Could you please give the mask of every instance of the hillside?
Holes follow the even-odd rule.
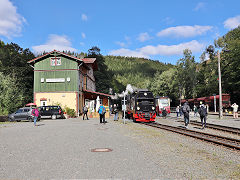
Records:
[[[111,87],[113,88],[114,92],[120,92],[124,90],[127,84],[130,84],[139,88],[149,88],[149,85],[152,81],[155,73],[159,71],[160,72],[162,72],[169,69],[170,68],[174,66],[170,64],[165,64],[158,61],[149,60],[149,59],[131,57],[113,56],[103,56],[103,61],[105,66],[106,66],[108,75],[111,79]],[[106,89],[102,89],[100,90],[105,92],[108,90]],[[97,83],[97,87],[99,87],[98,84],[98,80]]]

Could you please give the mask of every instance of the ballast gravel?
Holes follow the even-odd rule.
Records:
[[[122,120],[118,121],[113,121],[111,117],[106,124],[100,124],[98,119],[91,119],[87,122],[77,118],[76,119],[58,120],[45,120],[37,123],[39,126],[35,127],[29,122],[0,124],[0,179],[240,179],[240,152],[185,136],[162,130],[149,127],[129,121],[124,125]],[[109,152],[92,152],[91,150],[96,148],[109,148],[114,151]]]

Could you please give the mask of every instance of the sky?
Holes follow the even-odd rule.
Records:
[[[179,59],[183,57],[183,50],[187,48],[191,50],[197,62],[199,61],[199,57],[207,46],[213,44],[214,40],[222,36],[232,29],[236,28],[240,23],[240,0],[234,0],[164,0],[78,0],[0,0],[0,39],[6,43],[14,42],[23,48],[28,48],[37,55],[44,51],[48,52],[55,49],[60,51],[67,50],[78,52],[86,52],[93,46],[98,46],[101,50],[101,54],[108,55],[142,57],[166,63],[176,64]]]

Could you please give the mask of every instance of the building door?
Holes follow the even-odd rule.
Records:
[[[47,105],[47,101],[45,100],[41,100],[40,103],[41,101],[41,106],[46,106]]]

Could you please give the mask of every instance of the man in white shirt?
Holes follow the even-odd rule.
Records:
[[[234,120],[236,118],[238,118],[238,106],[235,102],[231,107],[233,108],[233,116]]]

